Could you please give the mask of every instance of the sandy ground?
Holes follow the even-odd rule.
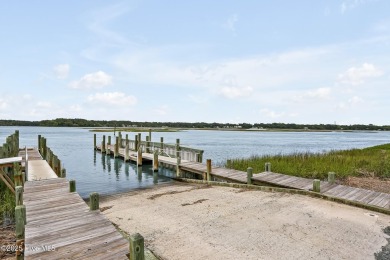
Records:
[[[390,216],[332,202],[300,195],[245,190],[223,187],[209,187],[201,185],[175,184],[104,198],[102,202],[103,213],[123,230],[131,234],[137,232],[144,236],[146,246],[162,259],[321,259],[375,259],[375,253],[379,253],[390,240],[384,229],[390,225]],[[378,259],[387,259],[387,252],[383,253]]]

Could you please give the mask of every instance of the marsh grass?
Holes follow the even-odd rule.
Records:
[[[297,153],[286,155],[277,155],[255,156],[243,159],[232,159],[229,168],[246,171],[247,167],[252,167],[255,173],[263,172],[265,163],[271,162],[273,172],[276,172],[300,177],[326,179],[328,172],[335,172],[338,179],[344,179],[349,176],[358,176],[371,177],[390,178],[390,144],[386,144],[362,149],[356,149],[337,151],[332,151],[324,153]]]
[[[6,216],[7,215],[12,218],[14,217],[15,201],[15,196],[1,180],[0,183],[0,219],[2,219],[5,212]]]

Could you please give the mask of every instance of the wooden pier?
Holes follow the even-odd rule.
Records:
[[[95,149],[105,152],[124,159],[140,163],[137,157],[141,156],[143,161],[153,161],[157,159],[157,161],[171,167],[176,168],[178,178],[183,177],[183,173],[191,173],[199,176],[198,178],[206,180],[218,180],[230,182],[246,184],[263,185],[317,192],[323,195],[370,206],[384,209],[390,211],[390,194],[359,188],[336,184],[332,182],[315,180],[266,171],[248,176],[248,172],[246,172],[220,167],[211,166],[211,162],[208,162],[209,166],[198,161],[196,156],[186,156],[187,160],[180,158],[181,152],[179,145],[169,145],[170,149],[170,155],[166,155],[165,152],[161,152],[163,146],[156,143],[146,142],[141,146],[137,147],[143,152],[139,154],[134,150],[130,150],[129,147],[123,148],[126,144],[126,141],[121,141],[119,145],[105,144],[105,149],[102,150],[102,146],[95,146]],[[314,182],[317,182],[319,190],[314,190]],[[127,141],[136,144],[136,140]],[[159,154],[156,158],[154,153]],[[133,144],[132,149],[136,149]],[[173,150],[174,146],[178,150]],[[191,151],[191,147],[186,150]],[[199,149],[194,152],[199,152]]]
[[[24,259],[129,259],[126,255],[129,251],[129,242],[115,228],[108,219],[97,210],[91,210],[77,192],[70,192],[70,188],[69,181],[64,178],[59,178],[47,162],[38,156],[39,152],[33,149],[27,149],[28,162],[28,180],[24,186],[23,201],[26,208],[25,243]],[[26,154],[24,149],[20,153],[20,157],[25,158]]]

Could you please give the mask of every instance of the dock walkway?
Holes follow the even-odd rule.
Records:
[[[359,188],[336,184],[331,184],[326,181],[321,181],[320,184],[321,189],[320,193],[329,196],[343,199],[386,209],[390,209],[390,194]],[[253,175],[252,180],[253,184],[258,185],[268,185],[287,188],[311,191],[313,187],[313,180],[309,179],[271,172],[262,172]],[[211,172],[212,177],[226,181],[247,184],[247,173],[242,171],[220,167],[213,166]],[[201,163],[182,160],[179,166],[181,171],[193,173],[202,176],[207,170],[207,166]],[[159,162],[163,162],[171,166],[176,166],[177,162],[177,159],[164,156],[158,156]],[[153,160],[153,154],[149,153],[142,153],[143,160]],[[136,152],[131,151],[129,160],[136,161]],[[119,151],[119,156],[124,158],[124,150],[122,147]],[[114,145],[110,145],[111,151],[113,151]],[[99,146],[96,147],[99,151]]]
[[[87,205],[77,192],[69,192],[69,181],[63,178],[58,178],[47,162],[43,160],[38,151],[34,149],[27,149],[28,165],[28,181],[25,182],[23,196],[26,209],[25,242],[25,251],[24,255],[25,259],[129,259],[126,255],[129,251],[129,242],[115,228],[108,219],[97,210],[91,211]],[[21,150],[18,155],[25,159],[25,150]]]

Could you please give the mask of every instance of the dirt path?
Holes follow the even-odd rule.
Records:
[[[374,254],[381,252],[381,247],[387,245],[389,236],[383,230],[390,225],[390,216],[310,197],[283,193],[271,193],[259,191],[249,191],[224,187],[211,187],[195,185],[176,184],[171,186],[164,186],[153,189],[134,192],[104,199],[100,207],[107,207],[103,213],[123,230],[129,233],[139,232],[144,236],[146,245],[163,259],[312,259],[375,259]]]

